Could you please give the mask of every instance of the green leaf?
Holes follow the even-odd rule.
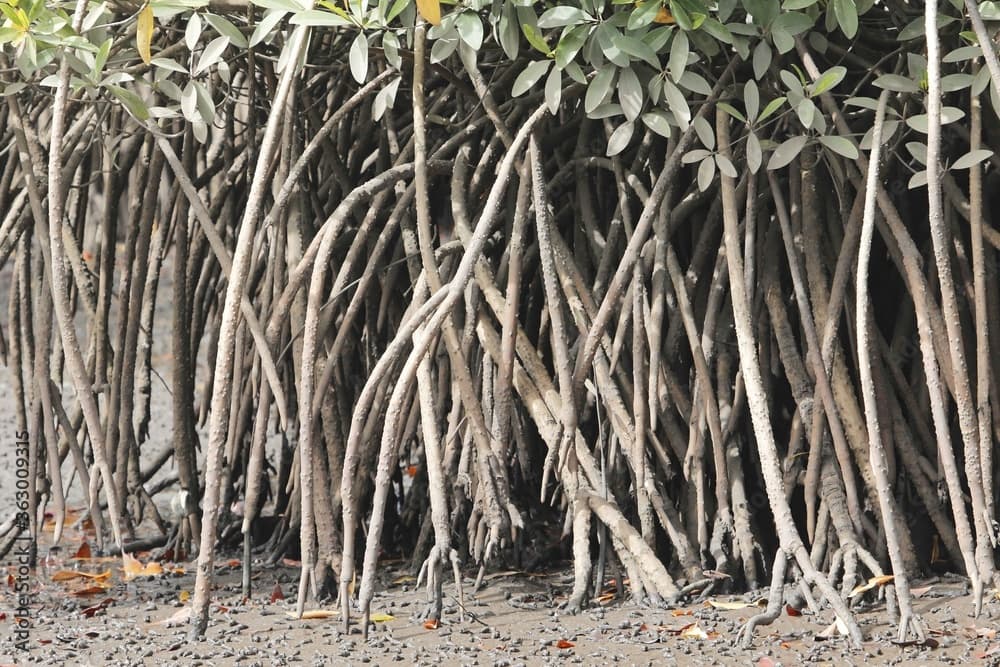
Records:
[[[726,176],[734,179],[738,177],[738,173],[732,162],[726,157],[717,153],[714,158],[720,172]]]
[[[673,82],[665,78],[663,81],[663,92],[665,100],[669,109],[673,114],[675,121],[681,130],[686,130],[691,121],[691,113],[686,98]]]
[[[798,35],[807,31],[813,27],[814,19],[806,14],[793,11],[783,13],[776,18],[771,25],[771,30],[782,30],[793,36]]]
[[[710,150],[714,150],[716,144],[714,132],[710,123],[704,117],[700,116],[694,119],[693,123],[695,131],[699,138],[703,146]]]
[[[835,16],[843,34],[850,39],[853,39],[857,32],[858,28],[858,17],[857,8],[853,0],[832,0]]]
[[[513,97],[519,97],[532,88],[548,70],[552,62],[551,60],[541,60],[529,63],[525,69],[518,76],[514,82],[511,93]]]
[[[631,120],[617,127],[608,140],[607,155],[612,156],[616,155],[625,149],[630,142],[634,131],[634,124]]]
[[[500,12],[500,16],[497,33],[497,38],[506,55],[510,60],[514,60],[518,57],[520,37],[518,27],[519,24],[516,15],[516,9],[511,1],[507,0],[504,4]],[[576,56],[574,51],[573,55],[569,60]]]
[[[788,165],[794,158],[798,156],[806,144],[808,137],[804,136],[797,136],[784,141],[774,152],[769,160],[767,167],[768,170],[774,170],[782,168]]]
[[[794,48],[794,37],[786,31],[778,27],[774,27],[770,33],[773,43],[780,54],[786,54]]]
[[[456,18],[456,25],[460,38],[470,47],[477,52],[482,44],[484,36],[484,31],[482,23],[478,15],[473,12],[463,12]]]
[[[877,87],[896,92],[918,93],[920,90],[919,86],[912,80],[904,76],[893,74],[886,74],[879,77],[872,82]]]
[[[772,56],[772,52],[770,47],[765,41],[761,40],[754,49],[753,54],[753,65],[754,75],[757,80],[762,79],[767,72],[771,62]]]
[[[641,40],[616,32],[612,39],[615,46],[624,53],[634,58],[644,61],[656,70],[660,70],[660,62],[654,49]],[[586,26],[578,29],[585,31],[590,30]]]
[[[382,46],[387,62],[393,67],[400,70],[402,66],[402,60],[399,51],[399,41],[397,35],[390,30],[385,30],[382,35]]]
[[[367,77],[368,63],[368,42],[363,32],[360,31],[352,43],[349,54],[349,63],[352,76],[359,83],[364,83]]]
[[[916,189],[927,185],[928,179],[928,174],[926,170],[921,170],[923,171],[916,172],[910,179],[908,183],[908,189]]]
[[[599,106],[607,97],[610,92],[616,70],[614,65],[606,64],[600,68],[588,87],[585,97],[584,108],[588,114]]]
[[[702,161],[712,155],[711,151],[703,149],[694,149],[687,152],[682,156],[681,161],[682,164],[690,164]]]
[[[683,31],[678,31],[672,42],[668,64],[668,70],[673,81],[678,82],[683,74],[686,67],[690,50],[688,37]]]
[[[564,69],[568,64],[574,60],[580,49],[585,43],[590,31],[590,26],[578,26],[565,29],[554,51],[556,64],[559,69]]]
[[[249,46],[255,46],[267,38],[281,20],[286,16],[288,12],[283,10],[272,10],[265,13],[262,19],[256,26],[249,41]]]
[[[635,72],[630,67],[622,70],[619,75],[618,88],[618,95],[620,103],[627,120],[632,121],[638,118],[642,110],[643,102],[643,89]]]
[[[552,52],[544,38],[537,28],[529,24],[521,23],[521,29],[530,45],[548,57]]]
[[[200,57],[198,63],[193,72],[196,75],[214,65],[218,62],[229,43],[229,38],[225,36],[220,36],[211,41],[205,48]]]
[[[386,110],[393,107],[398,89],[402,78],[398,77],[381,89],[373,101],[373,119],[379,122]]]
[[[668,119],[668,115],[664,111],[657,110],[642,115],[642,119],[644,123],[649,129],[663,137],[669,138],[672,131],[672,127]]]
[[[731,116],[735,119],[745,124],[747,121],[746,117],[735,108],[727,103],[719,102],[716,106]]]
[[[803,126],[807,128],[812,128],[817,109],[816,108],[812,100],[808,98],[804,98],[796,105],[795,109],[798,117]]]
[[[309,10],[295,13],[289,21],[294,25],[306,25],[314,27],[335,27],[353,25],[350,20],[342,16],[332,12],[320,10]]]
[[[594,20],[580,8],[564,5],[560,5],[552,8],[544,12],[538,19],[538,27],[544,29],[555,28],[573,25],[577,25]]]
[[[711,157],[707,157],[700,163],[697,175],[697,182],[700,191],[704,192],[710,187],[714,179],[716,163]]]
[[[818,137],[819,142],[825,147],[834,152],[848,159],[853,160],[857,159],[859,156],[858,150],[851,141],[844,137],[827,135],[823,135]]]
[[[763,28],[771,24],[779,14],[780,8],[778,0],[742,0],[742,3],[747,12],[752,15],[754,24]]]
[[[923,165],[927,165],[927,147],[925,143],[921,142],[912,141],[905,144],[907,149],[913,157],[915,159]]]
[[[544,91],[546,103],[551,114],[555,116],[558,112],[561,101],[562,87],[562,72],[557,68],[553,68],[550,72],[547,78]]]
[[[276,9],[291,12],[298,12],[310,9],[306,2],[301,0],[251,0],[252,4],[267,9]]]
[[[844,78],[847,72],[846,68],[842,66],[833,66],[817,78],[815,82],[809,86],[809,93],[811,97],[815,97],[837,86]]]
[[[663,4],[658,0],[649,0],[637,3],[636,8],[630,12],[627,24],[627,30],[632,31],[637,30],[651,24],[659,12]]]
[[[955,170],[959,170],[968,169],[990,158],[993,154],[993,150],[982,149],[978,149],[969,152],[959,158],[951,165],[950,169]]]
[[[701,75],[688,69],[678,82],[678,85],[690,91],[706,96],[710,96],[712,92],[712,87]]]
[[[119,100],[131,115],[140,121],[146,121],[149,117],[149,111],[142,99],[134,92],[116,85],[110,85],[106,87],[112,95]]]
[[[755,120],[758,114],[760,100],[758,87],[755,81],[751,79],[744,84],[743,96],[743,100],[746,111],[746,117],[751,121]]]
[[[248,42],[246,38],[239,29],[225,18],[207,12],[204,17],[207,22],[221,35],[227,36],[231,42],[238,48],[247,48]]]
[[[975,79],[973,75],[965,73],[954,73],[942,77],[940,83],[942,92],[947,93],[962,90],[969,87],[974,83]]]
[[[201,16],[195,13],[189,19],[185,29],[185,43],[189,51],[194,51],[200,38],[202,27]]]

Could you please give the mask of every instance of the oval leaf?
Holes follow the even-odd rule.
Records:
[[[797,136],[784,141],[774,152],[769,160],[767,167],[768,171],[782,168],[788,165],[802,150],[807,140],[807,136]]]

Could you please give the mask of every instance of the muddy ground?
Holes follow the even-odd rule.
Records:
[[[759,630],[751,650],[736,648],[734,640],[742,623],[760,609],[752,605],[734,609],[716,608],[704,600],[669,610],[642,608],[606,595],[580,615],[569,615],[559,610],[571,587],[569,563],[547,573],[498,572],[488,576],[483,589],[465,599],[466,618],[461,621],[453,585],[446,586],[446,610],[437,629],[423,622],[424,592],[415,590],[412,575],[397,563],[384,563],[380,590],[373,604],[374,627],[366,644],[356,623],[349,634],[342,634],[339,614],[332,611],[324,618],[303,621],[293,617],[297,564],[291,561],[256,571],[251,599],[241,598],[237,560],[221,562],[210,627],[204,641],[188,641],[185,602],[193,587],[193,565],[165,563],[150,568],[151,575],[127,578],[119,560],[62,558],[51,558],[34,576],[35,594],[28,654],[12,651],[12,614],[1,620],[0,664],[91,665],[325,665],[400,664],[431,665],[668,664],[729,665],[995,664],[1000,658],[1000,640],[995,636],[1000,604],[993,596],[979,619],[973,619],[964,581],[944,579],[916,582],[918,610],[930,630],[930,646],[897,646],[884,604],[877,599],[861,599],[856,608],[867,641],[861,651],[848,650],[844,637],[819,638],[834,620],[831,612],[786,609],[775,624]],[[750,603],[760,596],[712,596],[712,603]],[[0,608],[10,610],[13,597],[5,590]],[[149,565],[151,555],[139,554],[137,567]],[[87,572],[97,576],[69,578],[71,572]],[[309,605],[312,610],[330,610],[332,606]]]
[[[465,571],[466,615],[461,621],[453,583],[446,584],[446,610],[439,628],[424,627],[425,593],[414,589],[413,573],[398,563],[382,562],[380,587],[372,609],[380,619],[366,644],[356,624],[344,635],[338,614],[306,621],[291,618],[298,579],[297,563],[285,562],[273,567],[256,566],[252,598],[241,598],[239,565],[232,558],[222,557],[207,638],[196,642],[187,640],[186,602],[193,589],[193,563],[158,562],[156,553],[140,553],[133,569],[148,566],[147,574],[126,576],[120,559],[72,558],[84,542],[93,547],[94,534],[80,520],[81,497],[75,480],[70,488],[69,503],[79,511],[70,514],[61,550],[50,553],[51,525],[43,532],[39,568],[30,574],[32,598],[28,652],[17,651],[14,645],[16,599],[8,580],[12,558],[0,559],[0,667],[12,664],[85,665],[364,665],[499,665],[610,664],[753,665],[1000,664],[1000,601],[993,592],[978,620],[971,617],[971,601],[961,580],[937,579],[912,584],[921,595],[915,603],[930,632],[929,646],[899,646],[892,643],[895,631],[884,603],[872,591],[854,601],[867,640],[862,651],[848,650],[844,637],[819,638],[833,623],[832,612],[784,611],[775,624],[759,630],[750,651],[735,646],[737,631],[759,608],[753,605],[721,610],[700,599],[674,609],[644,609],[607,592],[577,616],[559,610],[571,587],[571,565],[567,562],[546,562],[544,572],[492,572],[479,592],[471,593],[476,570]],[[152,354],[154,370],[150,435],[142,450],[145,462],[170,445],[170,309],[162,304],[157,308]],[[7,464],[0,465],[0,522],[10,515],[15,467],[11,464],[16,430],[9,372],[0,369],[0,449]],[[760,592],[742,597],[711,597],[712,602],[754,602],[763,596]],[[0,273],[0,303],[6,303],[8,270]],[[169,461],[152,482],[177,475]],[[167,509],[173,488],[167,487],[156,500]],[[162,295],[170,295],[169,269],[160,287]],[[63,385],[64,403],[70,404],[73,389]],[[205,381],[205,362],[200,359],[199,384]],[[64,480],[71,480],[72,465],[67,461]],[[5,311],[0,318],[6,333]]]

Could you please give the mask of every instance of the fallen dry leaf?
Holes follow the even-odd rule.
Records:
[[[96,581],[104,581],[110,579],[111,575],[110,569],[100,573],[90,573],[79,571],[63,570],[59,570],[50,577],[53,582],[63,582],[73,580],[79,578],[84,578]]]
[[[182,625],[186,623],[190,620],[192,613],[192,607],[189,606],[185,606],[166,619],[148,624],[147,627],[163,625],[167,627],[173,627]]]
[[[423,622],[423,627],[428,630],[434,630],[438,629],[440,624],[438,619],[429,619]]]
[[[913,597],[917,598],[921,597],[933,589],[933,585],[929,585],[923,587],[915,588],[911,588],[910,592]]]
[[[802,611],[790,605],[786,604],[785,612],[788,616],[795,617],[802,616]]]
[[[92,617],[100,611],[102,611],[115,602],[114,598],[106,598],[99,603],[81,610],[81,614],[88,618]]]
[[[856,586],[847,597],[852,598],[857,596],[867,591],[883,585],[892,581],[894,577],[893,575],[884,575],[870,578],[866,583]]]
[[[369,620],[376,623],[381,622],[386,622],[391,621],[395,619],[395,617],[389,614],[385,613],[375,613],[370,615]]]
[[[183,604],[187,603],[190,599],[191,595],[189,591],[181,590],[178,596],[179,601]]]
[[[676,609],[671,611],[671,615],[674,617],[689,616],[693,615],[693,611],[686,609]]]
[[[777,667],[778,663],[769,657],[766,656],[759,659],[756,664],[756,667]]]
[[[763,599],[752,602],[740,601],[730,601],[708,600],[707,599],[706,604],[716,609],[731,611],[732,610],[739,610],[754,607],[766,606],[766,600],[762,598]]]
[[[398,585],[406,583],[415,582],[416,578],[411,575],[404,574],[397,577],[391,582],[395,585]]]
[[[304,611],[301,617],[301,620],[318,620],[327,619],[338,615],[339,611],[330,609],[317,609]],[[300,618],[294,613],[290,612],[286,614],[289,618],[296,619]]]
[[[72,559],[81,560],[92,559],[92,554],[91,549],[88,543],[85,540],[80,546],[72,557]]]
[[[695,639],[704,640],[709,638],[708,633],[701,629],[695,622],[685,627],[680,633],[680,637],[687,639]]]
[[[833,623],[815,636],[815,639],[820,640],[829,639],[839,635],[844,636],[848,635],[848,630],[842,621],[838,617]]]
[[[154,561],[144,565],[136,558],[130,554],[126,553],[123,558],[124,563],[122,568],[124,572],[126,581],[142,576],[156,576],[164,574],[163,566]]]
[[[279,583],[275,583],[274,587],[271,594],[270,601],[272,603],[286,598],[283,592]]]
[[[97,583],[99,584],[72,591],[72,595],[79,597],[83,597],[105,593],[108,589],[108,585],[101,583]]]
[[[564,639],[558,639],[554,644],[557,648],[562,649],[569,649],[575,647],[575,643]]]

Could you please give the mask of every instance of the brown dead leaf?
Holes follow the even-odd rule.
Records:
[[[108,584],[99,583],[97,584],[72,591],[72,595],[79,597],[84,597],[92,595],[97,595],[105,593],[108,589]]]
[[[974,658],[981,660],[989,658],[996,655],[1000,652],[1000,645],[995,645],[986,650],[978,652],[974,654]]]
[[[685,627],[680,633],[681,638],[692,639],[704,640],[709,638],[709,635],[695,623],[692,623]]]
[[[80,546],[75,553],[71,558],[77,560],[86,560],[92,558],[92,554],[91,549],[88,543],[85,540]]]
[[[293,568],[297,568],[301,567],[301,561],[288,558],[282,558],[281,562],[284,566]]]
[[[106,598],[99,603],[81,610],[81,614],[82,614],[89,619],[115,602],[114,598]]]
[[[164,574],[164,570],[161,564],[154,561],[144,564],[136,558],[130,554],[126,553],[123,558],[123,569],[126,581],[142,576],[158,576]]]
[[[558,639],[554,644],[557,648],[562,649],[570,649],[575,647],[575,643],[564,639]]]
[[[100,573],[90,573],[72,570],[59,570],[50,577],[53,582],[63,582],[73,580],[79,578],[84,578],[96,581],[104,581],[110,579],[111,575],[110,569]]]
[[[414,582],[417,580],[413,575],[404,574],[395,578],[392,582],[392,584],[397,585],[401,585],[401,584]]]
[[[428,630],[435,630],[439,628],[440,623],[438,619],[429,619],[423,622],[423,627]]]
[[[790,605],[786,604],[785,610],[787,615],[793,617],[797,617],[802,616],[802,611]]]
[[[319,620],[326,619],[337,616],[340,613],[336,610],[328,609],[317,609],[304,611],[300,620]],[[286,614],[289,618],[296,619],[300,618],[294,613],[290,612]]]
[[[673,617],[689,616],[693,615],[693,611],[688,609],[675,609],[670,612]]]
[[[866,583],[856,586],[847,597],[852,598],[857,596],[867,591],[883,585],[892,581],[894,577],[893,575],[884,575],[870,578]]]
[[[616,592],[608,592],[594,598],[594,602],[603,605],[609,604],[614,600],[616,596]]]
[[[749,607],[760,606],[759,602],[763,601],[766,607],[766,599],[753,602],[739,601],[730,601],[708,600],[704,603],[716,609],[729,611],[745,609]]]
[[[924,587],[915,588],[911,588],[910,591],[911,595],[915,598],[920,598],[934,588],[932,584]]]
[[[276,582],[272,591],[270,599],[271,604],[277,601],[285,599],[285,596],[279,583]]]

